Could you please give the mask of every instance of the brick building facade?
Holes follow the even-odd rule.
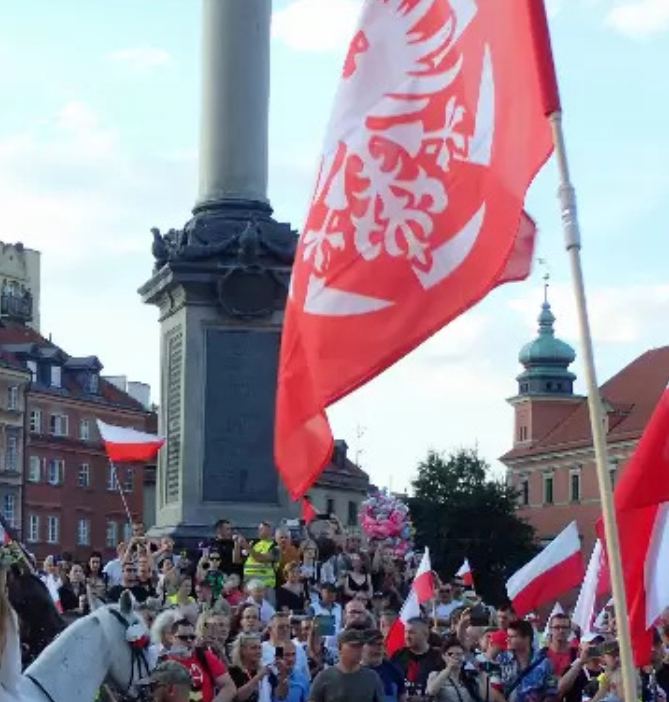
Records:
[[[576,520],[583,539],[584,554],[589,555],[596,538],[595,524],[601,513],[587,398],[573,394],[574,375],[568,370],[575,357],[573,349],[554,336],[554,317],[546,300],[539,318],[539,336],[520,351],[519,360],[525,369],[518,377],[518,394],[508,401],[515,409],[514,447],[499,459],[507,466],[509,482],[519,491],[519,515],[532,523],[541,541],[548,542],[571,521]],[[648,351],[633,361],[601,386],[600,391],[605,417],[611,479],[614,483],[631,455],[669,379],[669,346]]]
[[[143,468],[136,466],[119,467],[117,476],[112,472],[103,450],[95,420],[131,427],[145,431],[155,431],[156,417],[141,404],[100,376],[102,365],[96,357],[74,358],[18,320],[4,320],[0,325],[0,352],[13,369],[24,374],[20,414],[23,424],[23,457],[18,482],[23,485],[22,516],[14,521],[23,541],[38,558],[67,551],[77,558],[84,558],[93,550],[100,550],[108,557],[114,555],[116,542],[129,530],[116,478],[123,484],[131,514],[140,516],[143,511]]]

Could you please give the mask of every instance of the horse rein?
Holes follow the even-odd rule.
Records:
[[[142,669],[143,667],[147,676],[150,672],[150,668],[143,650],[140,650],[134,647],[128,642],[129,647],[131,651],[131,665],[130,678],[125,689],[122,693],[123,697],[127,697],[128,693],[132,686],[134,680],[135,664],[140,678],[142,677]],[[45,696],[49,702],[57,702],[40,681],[31,674],[27,673],[24,676],[31,681]],[[123,616],[116,610],[111,609],[109,611],[125,630],[130,626]]]

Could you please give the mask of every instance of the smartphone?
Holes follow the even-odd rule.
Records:
[[[316,622],[318,629],[319,634],[324,637],[329,636],[335,636],[335,619],[333,615],[318,615],[316,618]]]
[[[277,646],[275,650],[275,658],[278,660],[282,660],[284,657],[284,648],[281,646]]]

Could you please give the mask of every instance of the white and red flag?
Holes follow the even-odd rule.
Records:
[[[165,442],[165,439],[156,435],[141,432],[131,428],[107,424],[97,419],[98,428],[109,460],[114,463],[127,462],[147,462],[155,459],[158,452]]]
[[[381,373],[490,292],[496,285],[527,276],[532,255],[535,226],[522,210],[526,189],[553,149],[546,115],[558,106],[542,0],[367,0],[349,49],[327,132],[313,197],[295,257],[283,331],[276,406],[275,460],[290,495],[298,500],[313,483],[331,457],[333,439],[325,408]]]
[[[470,566],[469,562],[467,558],[465,558],[463,563],[457,572],[456,577],[462,578],[464,585],[468,587],[473,587],[473,573]]]
[[[585,574],[585,569],[581,551],[581,545],[576,521],[572,522],[532,560],[511,576],[506,585],[507,593],[516,613],[520,617],[541,606],[555,600],[560,596],[581,584]]]
[[[598,598],[610,592],[610,581],[608,564],[601,540],[597,539],[595,543],[577,601],[572,616],[572,621],[578,625],[581,630],[582,637],[592,632],[595,620],[595,609]]]
[[[386,640],[386,650],[388,655],[392,655],[401,648],[405,646],[405,627],[410,620],[421,617],[421,606],[433,599],[435,594],[434,579],[428,549],[426,548],[412,583],[410,591],[402,607],[399,617],[391,627]]]
[[[624,566],[624,578],[633,651],[636,666],[650,665],[653,626],[669,603],[669,489],[669,387],[661,396],[654,412],[639,442],[616,487],[614,495],[617,522],[619,531],[621,560]]]
[[[308,525],[317,518],[317,513],[314,507],[309,498],[308,499],[306,496],[301,499],[301,517],[307,526]]]

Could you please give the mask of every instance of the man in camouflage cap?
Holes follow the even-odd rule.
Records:
[[[188,702],[191,690],[191,676],[187,669],[175,661],[168,660],[159,663],[149,676],[140,682],[140,685],[148,686],[151,691],[151,701],[156,702]]]

